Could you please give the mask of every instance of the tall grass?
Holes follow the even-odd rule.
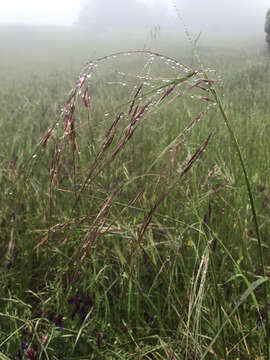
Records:
[[[2,88],[1,125],[1,249],[0,358],[15,359],[180,359],[259,358],[266,354],[265,334],[267,330],[263,288],[267,278],[261,276],[261,262],[256,253],[257,240],[252,223],[253,217],[241,168],[218,109],[219,99],[212,90],[217,89],[224,97],[222,106],[232,121],[235,133],[243,144],[242,155],[250,174],[250,186],[257,212],[267,275],[268,200],[269,182],[267,175],[268,154],[265,150],[268,145],[266,113],[268,92],[261,93],[260,88],[269,86],[261,72],[268,73],[267,61],[257,57],[235,65],[233,69],[219,68],[223,83],[215,72],[208,70],[208,78],[204,77],[205,69],[193,69],[170,57],[147,51],[130,51],[99,58],[86,64],[65,100],[62,94],[70,81],[57,75],[52,78],[31,80],[28,88],[15,77],[17,91],[9,90],[11,78],[6,79],[7,86]]]

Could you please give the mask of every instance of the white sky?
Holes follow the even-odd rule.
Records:
[[[11,24],[15,23],[32,24],[46,24],[67,25],[71,25],[75,21],[83,0],[0,0],[0,24]]]
[[[46,24],[67,25],[71,25],[76,19],[78,13],[84,0],[0,0],[0,24],[12,24],[16,23],[31,24]],[[270,8],[270,0],[254,0],[254,5],[258,3],[266,8]],[[156,0],[140,0],[141,2],[148,3],[152,3]],[[171,5],[171,0],[162,0],[167,3],[170,8]],[[181,0],[176,1],[181,7]],[[219,1],[227,1],[225,0],[216,0]],[[111,2],[115,0],[107,0]]]
[[[0,0],[0,24],[12,24],[16,23],[25,24],[45,24],[66,25],[70,25],[74,22],[84,0]],[[142,2],[146,2],[153,3],[155,0],[139,0]]]
[[[31,24],[45,24],[66,25],[70,25],[74,22],[84,0],[0,0],[0,24],[12,24],[16,23]],[[152,3],[156,0],[140,0],[141,2],[148,3]],[[115,0],[107,0],[111,2]],[[169,3],[172,0],[168,0]],[[162,0],[166,2],[167,0]]]

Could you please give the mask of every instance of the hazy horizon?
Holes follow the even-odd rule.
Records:
[[[144,4],[147,14],[149,22],[160,23],[165,28],[178,23],[177,14],[173,5],[176,5],[186,25],[191,28],[204,30],[220,30],[224,27],[229,29],[230,27],[235,30],[248,29],[263,29],[266,11],[270,6],[270,0],[238,0],[237,2],[230,0],[221,3],[214,0],[205,0],[202,4],[195,0],[137,0],[138,4]],[[67,26],[78,25],[83,6],[88,1],[82,0],[73,1],[63,0],[49,0],[45,1],[27,0],[11,0],[1,4],[0,25],[52,25]],[[89,0],[89,8],[95,9],[95,1],[97,1],[98,6],[104,3],[103,7],[106,21],[110,21],[111,27],[119,25],[119,20],[127,16],[134,21],[136,15],[123,13],[123,8],[120,0],[117,7],[117,0],[114,0],[115,10],[110,1],[106,5],[106,1],[97,0]],[[106,8],[110,10],[106,16]],[[102,24],[102,18],[98,19]],[[95,17],[94,9],[93,11],[93,17]]]

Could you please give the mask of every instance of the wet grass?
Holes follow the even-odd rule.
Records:
[[[0,306],[0,359],[196,359],[259,359],[266,355],[266,316],[262,274],[252,211],[239,159],[210,87],[216,89],[232,126],[248,173],[260,230],[266,277],[269,269],[269,151],[269,59],[261,54],[254,43],[242,50],[227,46],[199,47],[209,81],[205,81],[205,73],[191,56],[192,52],[181,57],[181,49],[170,48],[165,50],[172,58],[148,52],[121,54],[89,63],[83,69],[81,58],[86,58],[86,44],[76,45],[76,56],[71,56],[68,40],[63,55],[45,51],[39,56],[38,48],[21,62],[13,55],[9,65],[2,59],[0,98],[1,193],[0,234],[1,275]],[[97,59],[107,52],[103,49],[87,55],[87,59]]]

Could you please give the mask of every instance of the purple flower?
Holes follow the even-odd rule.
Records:
[[[91,295],[86,296],[88,297],[81,297],[79,293],[74,297],[70,297],[68,300],[68,304],[74,304],[74,309],[72,315],[72,319],[78,313],[81,317],[82,321],[84,320],[87,315],[87,314],[89,311],[94,305],[93,299]]]
[[[80,312],[81,303],[81,299],[78,293],[75,297],[70,297],[68,300],[68,304],[74,304],[74,310],[72,314],[72,320],[76,314]]]
[[[71,286],[73,282],[73,276],[70,274],[68,274],[68,281]]]
[[[33,360],[35,360],[37,356],[38,355],[36,350],[34,349],[30,349],[25,352],[27,353],[25,353],[28,358],[28,359]]]
[[[54,320],[55,324],[58,328],[62,328],[63,326],[63,317],[62,315],[58,315],[55,320],[55,322]]]
[[[16,166],[18,161],[18,156],[17,156],[13,159],[15,160],[10,160],[9,163],[9,168],[11,169],[15,169]]]

